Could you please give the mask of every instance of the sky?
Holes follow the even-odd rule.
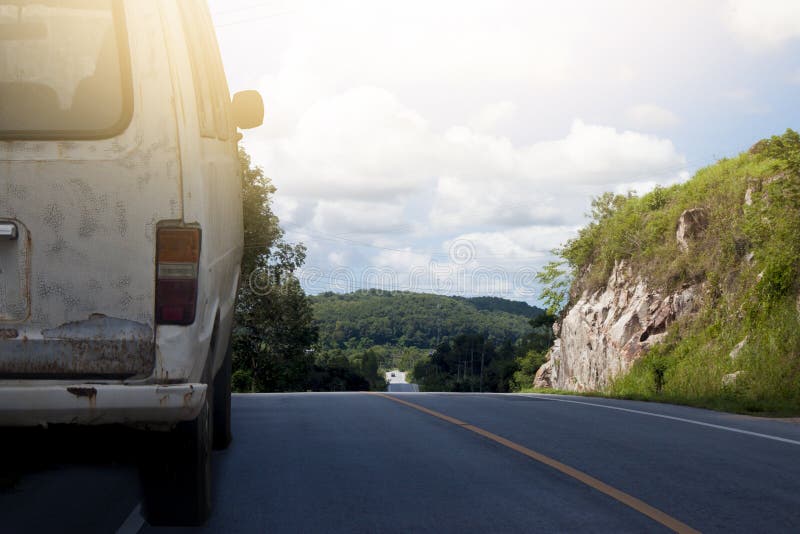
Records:
[[[492,295],[540,304],[534,273],[554,257],[551,252],[586,224],[591,198],[605,191],[646,193],[654,187],[687,181],[698,169],[745,150],[761,138],[800,128],[800,2],[793,0],[639,0],[633,1],[387,0],[209,0],[231,92],[256,88],[266,101],[265,125],[245,132],[242,144],[277,187],[273,206],[290,241],[304,243],[309,251],[300,278],[307,292],[346,291],[371,287],[466,295]]]

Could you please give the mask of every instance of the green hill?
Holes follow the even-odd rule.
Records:
[[[426,349],[435,348],[437,342],[463,334],[485,334],[496,341],[517,340],[530,330],[529,321],[532,317],[541,314],[542,310],[524,303],[493,297],[466,298],[407,292],[394,292],[375,290],[361,290],[347,294],[325,293],[311,297],[321,346],[327,348],[365,348],[375,345],[388,345]]]
[[[514,301],[498,297],[485,296],[481,297],[450,297],[452,298],[463,301],[481,311],[500,311],[531,318],[543,313],[543,310],[521,301]]]
[[[725,409],[800,414],[800,135],[788,129],[784,135],[761,141],[745,153],[700,170],[689,182],[666,188],[659,188],[641,197],[605,194],[594,202],[594,220],[560,250],[574,281],[567,296],[557,278],[550,275],[551,297],[561,295],[573,302],[579,295],[603,288],[615,263],[622,260],[652,288],[666,294],[688,285],[702,285],[700,313],[670,325],[665,339],[634,364],[629,373],[616,379],[607,394],[680,402]],[[694,237],[687,253],[680,250],[676,238],[676,222],[685,210],[703,210],[705,229]]]

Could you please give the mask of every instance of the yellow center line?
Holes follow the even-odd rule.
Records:
[[[406,401],[386,394],[375,392],[373,395],[382,397],[409,407],[463,428],[509,448],[575,479],[647,516],[675,532],[683,534],[699,534],[699,532],[682,522],[654,507],[583,472],[535,451],[478,427],[417,404]]]

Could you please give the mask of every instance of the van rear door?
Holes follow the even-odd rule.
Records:
[[[156,230],[164,221],[182,221],[181,173],[170,71],[157,0],[0,0],[0,378],[110,378],[146,377],[152,373],[155,360],[154,294]]]

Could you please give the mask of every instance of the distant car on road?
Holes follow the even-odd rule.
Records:
[[[230,440],[230,335],[243,250],[241,183],[237,128],[257,127],[263,119],[262,99],[254,90],[236,94],[231,102],[211,19],[204,1],[191,0],[0,0],[0,128],[0,356],[0,426],[126,424],[157,431],[149,433],[152,453],[141,472],[145,490],[143,510],[153,524],[201,524],[210,512],[210,448],[225,448]]]

